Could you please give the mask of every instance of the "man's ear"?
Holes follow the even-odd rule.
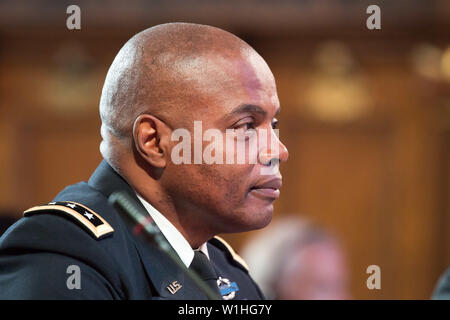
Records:
[[[162,121],[151,115],[147,114],[143,114],[136,118],[133,128],[133,138],[135,147],[140,156],[152,166],[159,168],[164,168],[167,163],[168,146],[165,144],[168,140],[166,136],[168,133],[168,129]]]

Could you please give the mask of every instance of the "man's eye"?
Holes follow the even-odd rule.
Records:
[[[235,126],[235,130],[243,130],[247,131],[251,129],[254,129],[254,123],[250,122],[246,122],[248,123],[244,123],[236,127]]]
[[[276,119],[275,118],[272,122],[272,128],[275,129],[279,126],[278,125],[279,121]]]
[[[245,121],[247,122],[242,122],[238,123],[234,126],[234,130],[241,131],[247,131],[251,129],[255,129],[255,125],[254,121]]]

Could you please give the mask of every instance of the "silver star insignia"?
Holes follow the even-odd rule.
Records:
[[[84,216],[85,216],[90,220],[94,218],[93,215],[94,214],[88,213],[90,212],[85,211]]]
[[[73,210],[76,206],[76,205],[71,203],[67,203],[69,204],[66,204],[66,206],[71,207]]]

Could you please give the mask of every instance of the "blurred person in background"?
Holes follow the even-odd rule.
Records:
[[[338,300],[350,298],[348,269],[344,251],[336,238],[322,229],[302,219],[291,217],[275,221],[251,240],[247,244],[242,251],[242,255],[249,265],[252,275],[268,299],[291,300]]]

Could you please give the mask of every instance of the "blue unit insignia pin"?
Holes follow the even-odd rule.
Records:
[[[219,277],[217,281],[218,286],[223,299],[225,300],[229,300],[234,298],[236,294],[237,291],[240,291],[236,282],[232,282],[228,279],[221,277]]]

